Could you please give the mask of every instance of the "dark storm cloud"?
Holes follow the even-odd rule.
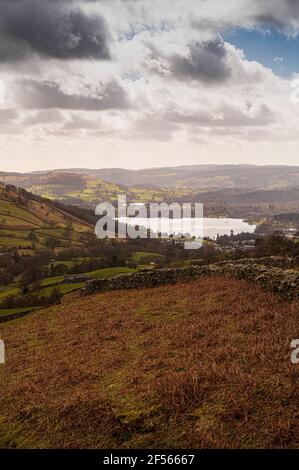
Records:
[[[299,0],[276,0],[276,4],[268,1],[262,1],[256,2],[260,10],[259,14],[253,16],[254,24],[259,28],[263,30],[275,29],[280,31],[288,33],[294,26],[294,24],[298,25],[299,17]]]
[[[288,19],[292,19],[296,18],[298,21],[299,17],[299,4],[298,0],[285,0],[286,7],[287,11],[287,15]],[[284,3],[280,1],[279,4]]]
[[[231,72],[227,64],[227,53],[223,42],[218,40],[201,43],[195,43],[191,45],[187,57],[177,56],[171,59],[171,70],[174,76],[181,79],[189,79],[212,83],[224,81],[229,77]]]
[[[61,88],[58,83],[50,81],[43,81],[25,80],[15,85],[13,90],[16,101],[26,109],[59,109],[72,110],[99,111],[111,109],[125,109],[130,107],[125,91],[118,83],[114,82],[109,83],[100,91],[96,95],[66,94]]]
[[[261,15],[257,15],[254,17],[254,21],[259,28],[260,29],[264,30],[273,29],[284,30],[286,25],[286,24],[283,19],[279,19],[274,16],[275,15],[269,14],[259,14]]]
[[[99,15],[94,16],[88,15],[81,10],[76,2],[52,0],[0,0],[0,62],[12,62],[22,60],[34,52],[48,58],[65,59],[109,59],[108,32],[105,20]]]

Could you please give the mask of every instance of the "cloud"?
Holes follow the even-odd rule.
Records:
[[[44,0],[1,0],[0,31],[0,62],[8,63],[22,61],[34,53],[42,57],[66,60],[75,59],[110,59],[110,55],[108,43],[108,31],[107,24],[101,15],[89,15],[72,2]]]
[[[13,90],[14,100],[25,109],[31,110],[46,109],[84,110],[87,111],[99,111],[113,109],[128,109],[130,105],[124,89],[116,82],[111,82],[92,94],[91,90],[87,90],[88,94],[67,94],[57,82],[49,81],[43,81],[25,80],[17,83],[13,86]]]
[[[291,101],[291,85],[289,80],[278,76],[269,68],[256,61],[246,59],[246,53],[234,45],[234,30],[254,30],[266,33],[263,38],[267,42],[269,31],[275,29],[289,35],[299,31],[299,0],[229,0],[216,2],[211,0],[40,0],[0,0],[0,78],[6,86],[6,108],[15,108],[19,116],[14,119],[4,112],[0,116],[6,133],[20,127],[20,141],[31,148],[30,154],[42,158],[36,143],[45,145],[43,154],[48,154],[60,144],[63,157],[69,144],[71,159],[76,151],[81,159],[82,149],[92,148],[95,155],[109,155],[113,152],[120,157],[112,163],[122,166],[122,156],[134,167],[133,159],[143,157],[145,166],[163,164],[165,158],[171,163],[174,152],[181,158],[192,154],[196,160],[201,153],[197,151],[202,142],[214,149],[215,159],[225,158],[225,144],[235,145],[239,156],[240,148],[248,148],[248,138],[253,142],[264,141],[278,155],[281,148],[277,143],[280,139],[298,140],[297,133],[298,109]],[[275,71],[280,58],[268,50]],[[1,144],[5,146],[7,141],[0,138]],[[112,164],[103,159],[102,165]]]
[[[227,52],[223,41],[217,40],[201,43],[193,43],[189,48],[188,54],[184,57],[180,56],[176,56],[172,58],[170,68],[173,75],[178,78],[183,79],[199,80],[205,82],[212,83],[226,80],[230,76],[231,72],[227,63]]]
[[[270,29],[284,30],[285,26],[285,21],[282,19],[276,17],[272,14],[269,13],[265,14],[259,14],[253,17],[254,21],[254,22],[258,28],[259,29],[263,31],[272,30]]]
[[[276,30],[288,35],[297,35],[299,32],[299,4],[297,0],[265,0],[261,1],[255,0],[251,15],[252,26],[267,33],[272,30]]]
[[[191,114],[179,112],[174,112],[166,114],[166,119],[172,122],[184,124],[195,124],[201,127],[224,127],[229,128],[240,127],[244,127],[267,126],[276,120],[274,114],[267,105],[263,104],[253,111],[249,105],[246,111],[235,106],[221,106],[212,112],[211,111],[201,112]]]
[[[0,124],[8,124],[15,120],[18,116],[17,112],[13,109],[0,109]]]
[[[66,122],[63,127],[63,130],[73,131],[80,130],[94,130],[99,129],[101,123],[97,120],[92,120],[88,119],[78,116],[72,116],[71,119]]]
[[[137,121],[134,127],[132,138],[137,139],[146,139],[158,141],[167,141],[171,140],[172,136],[175,131],[179,130],[179,126],[171,122],[167,122],[167,120],[158,117],[154,115],[150,116],[147,116]]]
[[[23,122],[22,122],[24,126],[50,125],[60,123],[62,123],[64,120],[63,116],[61,112],[55,109],[47,109],[36,112],[37,111],[34,111],[29,113],[24,117]]]

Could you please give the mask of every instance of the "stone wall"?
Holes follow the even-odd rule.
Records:
[[[285,269],[290,269],[298,265],[299,265],[299,259],[295,258],[291,258],[280,256],[270,256],[272,257],[250,258],[244,258],[240,260],[238,260],[238,263],[247,264],[261,264],[265,266],[273,267],[277,267]],[[226,263],[228,262],[224,262],[224,264]]]
[[[169,284],[197,279],[203,276],[221,276],[226,275],[240,279],[245,279],[260,284],[264,289],[278,293],[285,298],[290,299],[299,298],[299,271],[266,266],[261,264],[250,262],[245,263],[241,262],[228,262],[211,265],[203,266],[188,266],[188,267],[146,271],[129,274],[120,275],[109,279],[103,279],[88,281],[84,290],[85,295],[106,291],[142,288],[149,288]]]
[[[28,315],[34,311],[35,311],[39,310],[35,308],[35,309],[30,310],[25,312],[13,313],[12,314],[2,315],[0,318],[0,324],[3,323],[21,318]]]

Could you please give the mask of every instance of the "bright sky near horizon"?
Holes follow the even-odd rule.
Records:
[[[137,168],[191,164],[224,163],[283,164],[299,165],[299,100],[291,99],[295,88],[299,85],[299,30],[299,2],[295,0],[170,0],[42,0],[0,0],[0,171],[24,171],[59,168],[84,167],[96,168],[109,167]]]

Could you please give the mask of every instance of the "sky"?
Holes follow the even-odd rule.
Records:
[[[136,168],[171,166],[187,164],[282,164],[299,165],[299,0],[4,0],[0,0],[0,171],[25,171],[78,167],[100,168],[109,167]]]

